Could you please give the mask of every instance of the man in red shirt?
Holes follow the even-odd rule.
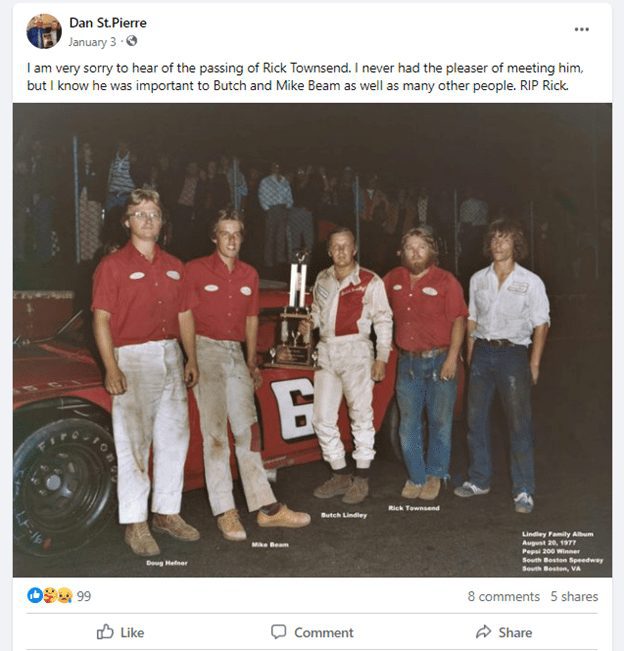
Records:
[[[201,370],[200,381],[194,389],[199,411],[204,444],[204,459],[207,489],[212,511],[217,518],[217,525],[226,540],[241,541],[246,539],[246,533],[240,521],[233,498],[227,425],[228,421],[233,434],[239,471],[249,511],[258,511],[257,522],[260,527],[304,527],[310,523],[310,515],[292,511],[276,500],[268,481],[256,443],[257,417],[254,400],[254,388],[261,386],[262,378],[256,363],[256,352],[259,305],[259,279],[254,268],[238,259],[245,226],[236,212],[220,211],[212,234],[217,250],[211,255],[187,263],[185,281],[188,299],[195,318],[198,362]],[[246,360],[241,349],[241,342],[245,342]]]
[[[92,307],[95,338],[105,369],[105,387],[113,397],[112,414],[113,428],[118,464],[119,523],[126,524],[125,541],[136,555],[153,556],[161,552],[147,525],[147,503],[151,488],[152,528],[182,541],[196,541],[200,534],[179,516],[183,483],[183,470],[188,447],[189,431],[186,387],[196,384],[198,375],[192,312],[183,303],[183,264],[176,258],[161,250],[157,244],[163,221],[159,194],[150,190],[134,190],[128,199],[122,224],[129,232],[130,240],[124,247],[105,257],[98,266],[94,275]],[[182,341],[188,360],[185,367],[177,339]],[[152,484],[149,475],[149,458],[151,448],[153,459]]]
[[[456,397],[456,371],[465,329],[467,310],[460,284],[453,275],[437,266],[438,250],[436,241],[428,227],[410,229],[402,238],[402,266],[394,268],[385,276],[384,281],[396,324],[395,339],[399,352],[396,392],[400,415],[399,434],[408,477],[402,492],[403,498],[433,500],[438,496],[441,480],[447,477],[449,468],[453,411]],[[426,461],[424,456],[422,414],[426,407],[428,417],[429,433]]]

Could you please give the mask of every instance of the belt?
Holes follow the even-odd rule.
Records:
[[[507,339],[488,339],[478,338],[476,341],[482,344],[487,345],[491,347],[513,347],[519,345],[514,343]]]
[[[421,351],[410,351],[399,349],[400,354],[411,357],[416,358],[420,358],[424,359],[433,358],[439,355],[448,351],[448,347],[437,347],[429,350]]]

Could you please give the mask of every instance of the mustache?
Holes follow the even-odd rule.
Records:
[[[404,253],[406,252],[401,252],[400,255],[401,264],[405,267],[409,269],[413,267],[422,267],[423,270],[434,264],[436,260],[436,256],[431,254],[428,255],[419,262],[412,262],[410,258]]]

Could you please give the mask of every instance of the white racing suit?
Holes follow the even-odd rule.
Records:
[[[320,368],[314,376],[315,392],[313,411],[313,426],[319,440],[324,458],[335,471],[346,467],[345,451],[337,425],[339,407],[344,394],[347,404],[355,446],[353,457],[358,468],[368,468],[375,454],[372,400],[374,384],[371,375],[373,360],[373,345],[370,339],[371,325],[376,331],[376,359],[387,363],[391,347],[392,333],[392,312],[388,302],[383,282],[375,273],[357,266],[348,277],[338,282],[333,266],[319,273],[314,287],[312,311],[313,327],[318,327],[320,332],[318,364]]]

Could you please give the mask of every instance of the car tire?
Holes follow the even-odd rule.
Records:
[[[13,521],[14,543],[18,549],[35,556],[52,556],[72,551],[86,544],[101,532],[109,521],[116,508],[116,492],[117,462],[112,435],[100,425],[83,418],[69,418],[43,425],[22,439],[14,453],[13,476],[14,493],[13,502]]]
[[[400,420],[398,405],[395,398],[389,404],[380,429],[376,437],[376,449],[380,456],[385,459],[403,462],[403,458],[399,436],[399,418]]]

